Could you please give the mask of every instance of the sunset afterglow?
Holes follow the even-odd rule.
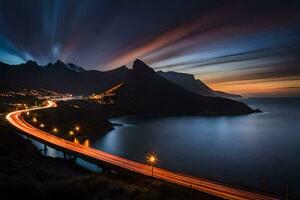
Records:
[[[42,65],[60,60],[77,64],[89,69],[106,70],[113,69],[123,65],[131,66],[132,61],[139,57],[156,70],[170,71],[170,70],[192,74],[216,90],[239,93],[245,96],[300,96],[299,82],[300,72],[298,56],[300,49],[299,9],[296,1],[291,1],[284,3],[277,2],[249,1],[245,2],[239,1],[227,2],[223,4],[212,1],[207,2],[197,1],[188,2],[176,1],[171,4],[167,1],[135,3],[129,4],[123,3],[116,5],[110,1],[93,1],[86,3],[79,1],[73,1],[71,5],[63,1],[51,2],[43,1],[39,3],[19,2],[20,6],[16,7],[8,1],[0,5],[0,24],[2,28],[0,34],[0,61],[12,64],[18,64],[31,60],[35,60]],[[27,13],[19,21],[15,21],[14,13]],[[38,10],[44,10],[46,14],[39,16]],[[17,11],[9,13],[5,11],[13,8]],[[117,12],[105,12],[113,9]],[[259,91],[250,91],[255,87]],[[26,34],[22,31],[26,26]]]

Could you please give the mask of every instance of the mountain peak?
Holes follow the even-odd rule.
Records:
[[[67,63],[66,66],[68,69],[78,72],[82,72],[86,71],[83,67],[75,65],[76,64],[71,63]]]
[[[126,70],[126,71],[130,69],[126,68],[128,67],[124,65],[120,67],[119,68],[119,69]]]
[[[68,67],[67,69],[66,64],[59,60],[58,59],[55,63],[51,63],[51,62],[45,66],[51,69],[62,70],[68,70]]]
[[[72,63],[67,63],[67,64],[61,61],[62,60],[57,60],[54,64],[50,63],[47,65],[46,66],[46,67],[50,67],[58,69],[69,70],[77,72],[81,72],[86,71],[83,67],[78,66]]]
[[[127,72],[130,70],[124,65],[122,66],[121,66],[117,68],[111,70],[109,71],[122,72]]]
[[[65,65],[65,63],[58,59],[54,64],[55,65]]]
[[[29,60],[24,64],[28,65],[37,66],[38,65],[37,62],[36,62],[32,60]]]
[[[148,72],[155,73],[155,71],[145,63],[142,61],[138,59],[136,59],[133,64],[133,69],[132,67],[133,72],[138,73],[143,73]]]

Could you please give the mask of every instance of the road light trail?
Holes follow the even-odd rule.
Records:
[[[111,154],[79,144],[65,140],[32,126],[23,119],[21,114],[24,112],[28,112],[34,110],[44,109],[56,107],[56,103],[52,101],[48,101],[46,105],[42,107],[16,111],[10,113],[5,117],[11,125],[20,130],[34,137],[51,144],[56,147],[73,152],[83,157],[95,159],[138,173],[149,176],[152,176],[152,170],[151,166],[146,165]],[[184,186],[216,196],[221,197],[226,199],[241,200],[275,200],[276,198],[253,192],[246,191],[226,186],[219,183],[171,171],[164,169],[153,167],[154,170],[153,177],[180,185]]]

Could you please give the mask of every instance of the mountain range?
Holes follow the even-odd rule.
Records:
[[[86,70],[82,67],[71,64],[66,64],[60,61],[43,66],[39,66],[36,62],[31,61],[18,65],[8,65],[4,63],[0,63],[0,89],[19,89],[23,88],[36,89],[45,89],[59,92],[84,95],[88,95],[94,93],[100,93],[120,83],[125,83],[116,91],[115,104],[114,109],[118,109],[118,113],[129,114],[185,114],[208,115],[235,115],[256,112],[243,103],[220,97],[216,97],[216,92],[212,90],[200,81],[195,80],[193,76],[184,74],[168,72],[156,72],[141,60],[136,60],[133,64],[132,70],[124,66],[108,71]]]
[[[108,88],[124,79],[124,81],[130,70],[125,66],[120,67],[109,71],[85,70],[84,68],[71,63],[64,63],[59,60],[54,63],[50,63],[45,66],[40,66],[35,62],[31,60],[23,64],[17,65],[10,65],[0,62],[0,71],[1,83],[0,88],[5,89],[33,88],[36,89],[43,88],[63,92],[78,94],[88,94],[92,92],[100,92]],[[166,79],[186,89],[201,95],[206,96],[233,98],[241,98],[241,96],[213,90],[201,81],[197,79],[195,79],[193,75],[183,73],[173,72],[174,71],[166,72],[158,71],[157,74]]]
[[[125,67],[121,67],[116,69],[105,72],[94,70],[85,70],[84,68],[71,64],[66,64],[58,60],[57,62],[49,64],[45,66],[39,66],[35,61],[29,61],[23,64],[17,65],[8,65],[4,63],[0,63],[0,89],[9,89],[11,90],[23,88],[36,89],[46,89],[63,93],[69,93],[77,95],[87,95],[96,92],[101,92],[126,79],[129,69]]]

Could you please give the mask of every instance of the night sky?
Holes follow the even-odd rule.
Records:
[[[193,74],[213,88],[217,90],[242,94],[248,96],[300,96],[300,1],[253,1],[221,1],[209,0],[205,1],[195,0],[132,0],[128,1],[102,0],[51,0],[47,1],[37,0],[16,1],[10,0],[0,0],[0,61],[12,64],[24,63],[28,60],[34,60],[43,65],[60,59],[65,62],[71,62],[89,69],[106,70],[125,65],[131,66],[133,60],[140,58],[157,70],[167,71],[171,70]]]

